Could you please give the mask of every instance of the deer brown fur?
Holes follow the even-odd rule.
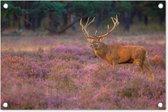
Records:
[[[145,62],[146,58],[147,50],[142,46],[132,46],[114,45],[108,45],[102,42],[107,36],[108,35],[112,32],[119,23],[118,20],[117,15],[116,18],[111,18],[113,22],[114,25],[113,26],[108,32],[102,35],[98,36],[90,36],[86,29],[94,20],[94,17],[89,23],[89,17],[85,25],[82,24],[82,19],[80,20],[80,24],[82,28],[83,34],[84,32],[85,37],[88,41],[89,42],[91,47],[93,48],[95,55],[101,58],[113,66],[114,69],[116,63],[117,64],[132,63],[138,66],[141,71],[143,71],[145,69],[150,70],[150,69],[146,61]]]

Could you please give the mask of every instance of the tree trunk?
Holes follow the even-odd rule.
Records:
[[[161,26],[163,24],[165,20],[165,16],[161,15],[159,18],[159,22]]]
[[[148,16],[146,14],[144,17],[144,22],[147,27],[148,24]]]
[[[79,21],[79,19],[76,20],[72,23],[64,27],[64,28],[57,32],[59,34],[63,33],[64,32],[69,28],[73,26],[75,23]]]
[[[137,11],[137,16],[139,21],[142,21],[142,15],[141,11]]]
[[[97,13],[96,16],[96,29],[98,29],[100,25],[100,19],[101,21],[100,14]]]
[[[62,23],[66,26],[68,23],[67,19],[68,21],[68,15],[69,14],[65,13],[63,15],[63,22],[65,23]]]
[[[130,28],[131,21],[131,17],[129,12],[125,12],[124,15],[124,25],[125,31],[129,32]]]

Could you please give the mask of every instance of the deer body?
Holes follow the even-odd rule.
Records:
[[[93,48],[96,56],[97,56],[103,59],[114,67],[115,63],[116,64],[133,63],[138,65],[141,66],[142,66],[144,61],[145,61],[146,53],[147,53],[146,49],[142,46],[127,46],[115,45],[111,45],[109,46],[103,43],[101,45],[95,48]]]
[[[133,63],[134,64],[138,66],[140,70],[143,70],[145,68],[149,70],[150,70],[147,63],[145,63],[145,61],[147,50],[142,46],[133,46],[127,45],[129,46],[117,45],[106,45],[106,44],[102,42],[115,28],[119,23],[118,20],[117,15],[116,18],[111,18],[114,25],[113,26],[108,32],[102,35],[96,36],[97,35],[93,36],[89,35],[89,34],[86,29],[93,21],[94,23],[94,17],[89,23],[89,17],[85,25],[82,24],[82,19],[80,20],[80,24],[82,28],[82,30],[84,34],[86,39],[90,44],[90,45],[94,51],[95,55],[101,58],[113,66],[114,69],[115,64]]]

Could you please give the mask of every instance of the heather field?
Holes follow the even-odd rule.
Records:
[[[124,64],[116,65],[115,69],[103,60],[95,56],[92,50],[87,43],[82,34],[67,34],[65,35],[41,36],[34,37],[36,36],[28,37],[24,36],[16,37],[13,36],[9,37],[2,37],[1,48],[1,104],[6,101],[10,107],[4,108],[2,109],[76,109],[148,109],[165,109],[166,102],[165,89],[166,78],[165,73],[165,34],[130,36],[126,36],[113,35],[104,42],[108,44],[125,45],[141,45],[148,49],[148,59],[153,70],[153,73],[147,72],[143,74],[137,70],[137,67],[132,64]],[[163,60],[154,62],[150,61],[154,55],[159,55]],[[158,108],[158,103],[160,102],[164,103],[162,108]]]

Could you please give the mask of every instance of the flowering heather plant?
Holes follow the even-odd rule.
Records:
[[[47,43],[53,44],[54,38],[49,38],[49,41],[46,39],[40,41],[36,41],[36,45],[43,45],[32,51],[16,51],[18,43],[14,46],[12,51],[10,50],[6,51],[2,51],[2,55],[1,60],[2,65],[1,69],[2,73],[2,79],[1,83],[2,87],[2,94],[1,103],[6,102],[10,105],[6,108],[2,106],[3,109],[152,109],[165,109],[165,103],[166,105],[165,96],[166,91],[165,86],[166,81],[165,78],[165,68],[151,64],[150,65],[153,70],[153,74],[147,73],[142,73],[137,70],[137,67],[132,64],[122,64],[116,65],[115,69],[110,65],[103,60],[95,56],[93,52],[90,48],[83,44],[83,40],[78,39],[78,42],[69,39],[67,45],[63,45],[62,42],[64,40],[57,38],[56,41],[55,46],[48,46],[48,50],[44,48],[49,44]],[[150,35],[147,39],[147,42],[140,42],[141,38],[132,39],[132,37],[128,37],[125,41],[121,42],[122,38],[116,38],[116,41],[112,41],[109,43],[115,44],[113,43],[120,44],[120,42],[124,45],[128,44],[133,45],[133,44],[137,45],[139,43],[144,46],[149,50],[149,54],[148,59],[155,55],[160,55],[164,61],[165,59],[165,44],[157,44],[148,43]],[[158,106],[159,101],[163,103],[163,108],[158,108]],[[34,44],[30,45],[33,49]],[[5,39],[3,42],[6,43]],[[10,42],[9,40],[6,42]]]
[[[75,54],[80,55],[84,54],[84,50],[81,48],[74,46],[58,46],[60,47],[55,48],[54,52],[59,53],[63,52],[66,53],[74,53]]]

